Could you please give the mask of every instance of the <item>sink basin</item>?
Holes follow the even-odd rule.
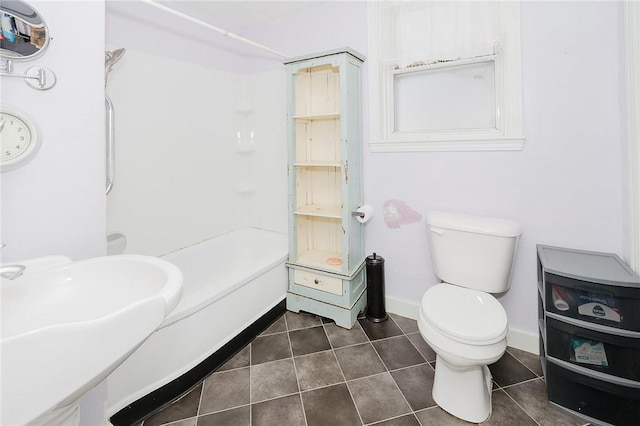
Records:
[[[121,363],[154,332],[179,301],[182,293],[182,272],[171,263],[154,257],[133,255],[122,255],[95,258],[74,262],[63,256],[53,256],[16,263],[25,266],[24,273],[13,280],[1,279],[1,397],[2,415],[0,423],[10,425],[72,423],[77,419],[79,398],[100,382]]]

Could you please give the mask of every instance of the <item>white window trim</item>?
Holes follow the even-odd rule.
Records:
[[[629,89],[628,114],[627,118],[628,124],[628,151],[630,223],[631,232],[630,241],[630,265],[635,272],[640,274],[640,124],[637,118],[640,114],[640,3],[634,2],[625,2],[627,50],[627,82]]]
[[[371,2],[368,9],[369,27],[369,83],[371,96],[370,103],[370,148],[372,152],[454,151],[475,151],[522,150],[524,145],[522,114],[522,91],[520,39],[520,11],[519,2],[505,2],[503,10],[507,27],[504,45],[496,49],[496,54],[489,57],[471,58],[399,70],[390,70],[380,57],[379,46],[382,35],[379,26],[378,4]],[[394,132],[394,113],[393,76],[399,72],[412,72],[476,62],[484,60],[494,60],[495,64],[497,116],[496,129],[486,129],[458,131],[454,130],[438,132]],[[505,50],[509,55],[504,55]]]

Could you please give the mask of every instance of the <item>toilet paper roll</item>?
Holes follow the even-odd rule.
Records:
[[[569,310],[569,305],[565,299],[565,298],[561,290],[554,286],[552,286],[552,297],[553,303],[556,308],[557,309],[561,311],[565,311]]]
[[[363,224],[367,222],[373,217],[374,211],[373,207],[370,205],[366,204],[356,209],[356,212],[361,213],[361,215],[356,216],[357,221]]]

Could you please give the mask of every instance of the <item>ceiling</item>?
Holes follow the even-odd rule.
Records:
[[[225,23],[231,26],[233,30],[248,30],[252,28],[319,5],[325,1],[312,1],[298,0],[280,1],[258,0],[170,0],[162,3],[170,7],[209,23]]]

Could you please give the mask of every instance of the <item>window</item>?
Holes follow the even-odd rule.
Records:
[[[507,1],[469,2],[453,1],[447,2],[435,1],[388,2],[370,2],[369,17],[371,120],[371,135],[370,146],[373,151],[486,150],[517,150],[523,147],[521,84],[519,3]]]

